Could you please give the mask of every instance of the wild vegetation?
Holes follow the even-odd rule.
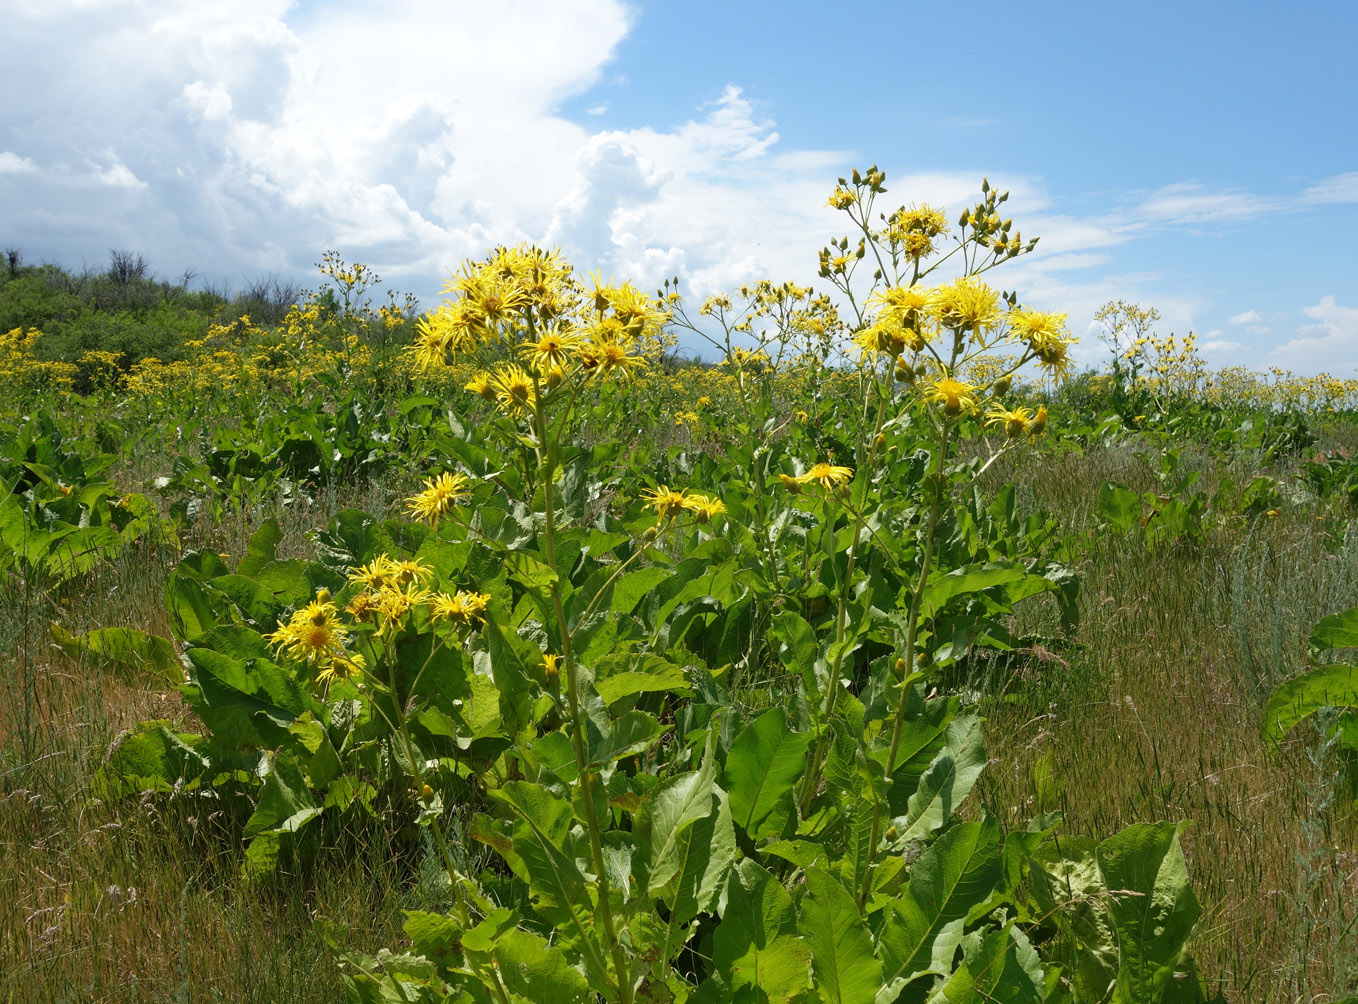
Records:
[[[318,294],[262,289],[256,307],[152,280],[132,255],[72,292],[69,273],[11,258],[0,292],[0,652],[0,982],[11,1001],[952,1002],[1338,1001],[1358,995],[1358,674],[1345,650],[1358,648],[1358,381],[1206,369],[1191,338],[1159,335],[1155,311],[1119,301],[1101,312],[1110,365],[1076,374],[1060,304],[1023,304],[989,273],[1031,250],[988,184],[956,220],[929,206],[889,207],[877,168],[840,180],[830,198],[848,229],[819,255],[819,287],[765,281],[688,305],[674,279],[655,292],[577,272],[557,251],[500,247],[454,271],[436,310],[376,294],[372,270],[326,255]],[[679,337],[709,345],[710,363],[680,359]]]

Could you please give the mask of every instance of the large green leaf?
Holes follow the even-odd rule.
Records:
[[[1044,975],[1038,954],[1029,941],[1016,927],[981,929],[962,939],[963,961],[928,999],[928,1004],[1039,1004],[1047,998]]]
[[[896,831],[894,839],[898,844],[924,837],[944,824],[970,793],[986,763],[980,719],[973,715],[957,717],[948,725],[945,746],[921,778],[918,787],[908,798],[904,813],[893,819],[892,824]],[[893,796],[893,811],[898,802]]]
[[[800,929],[811,952],[815,984],[821,1000],[829,1004],[872,1004],[882,983],[882,964],[874,955],[867,925],[854,898],[832,874],[813,867],[806,874],[807,893],[801,902]]]
[[[1337,663],[1319,667],[1288,681],[1275,690],[1268,702],[1264,718],[1264,733],[1270,739],[1277,743],[1301,721],[1325,707],[1358,708],[1358,665]]]
[[[713,812],[717,772],[715,758],[709,748],[699,770],[682,774],[667,780],[656,792],[652,798],[641,827],[642,847],[645,858],[648,894],[660,895],[679,873],[683,863],[680,856],[682,837],[686,829],[699,819],[707,817]]]
[[[114,627],[100,629],[81,635],[72,635],[53,622],[51,629],[53,639],[62,650],[74,658],[90,657],[105,666],[134,678],[149,675],[174,683],[184,682],[184,668],[179,660],[177,648],[172,641],[135,629]]]
[[[1163,999],[1184,956],[1185,947],[1201,908],[1189,885],[1187,869],[1179,838],[1185,823],[1135,824],[1099,844],[1096,855],[1109,895],[1108,908],[1120,958],[1113,998],[1114,1004],[1142,1004]]]
[[[149,721],[141,723],[116,741],[96,776],[94,787],[108,798],[148,790],[170,792],[178,783],[198,778],[209,766],[209,760],[203,751],[206,741],[203,736],[172,732],[167,721]]]
[[[782,708],[772,708],[744,729],[730,746],[725,771],[735,822],[753,839],[778,835],[789,818],[795,811],[793,789],[805,768],[805,758],[813,738],[813,734],[790,731]]]
[[[1309,643],[1312,647],[1322,650],[1345,648],[1358,648],[1358,606],[1326,617],[1316,624],[1311,633]]]
[[[498,937],[494,952],[500,975],[507,989],[528,1001],[568,1004],[591,1002],[596,999],[587,978],[572,966],[562,950],[549,944],[543,937],[521,929],[511,928]]]
[[[796,921],[792,898],[776,878],[752,859],[745,859],[729,874],[725,912],[713,938],[713,962],[728,986],[735,988],[746,986],[758,987],[775,1004],[788,1001],[808,986],[810,951],[803,939],[796,934]]]
[[[986,902],[1002,877],[1000,834],[997,822],[989,817],[983,822],[964,822],[949,828],[918,857],[903,895],[888,907],[878,937],[886,981],[901,978],[908,982],[923,973],[948,974],[970,910]]]
[[[264,781],[256,807],[245,826],[243,835],[248,839],[266,831],[295,832],[322,813],[315,803],[307,784],[295,765],[287,757],[279,757]]]

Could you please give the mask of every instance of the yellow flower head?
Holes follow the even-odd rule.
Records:
[[[476,322],[466,302],[461,300],[446,304],[421,318],[416,327],[416,337],[410,348],[416,366],[422,369],[438,368],[447,364],[458,352],[469,351],[476,346],[478,339]]]
[[[1029,432],[1033,435],[1038,435],[1045,431],[1048,420],[1048,414],[1046,406],[1042,405],[1038,409],[1029,425]]]
[[[935,252],[933,240],[947,229],[947,220],[942,211],[925,205],[919,207],[901,208],[889,219],[886,233],[888,240],[901,245],[906,255],[917,260]]]
[[[853,205],[856,200],[855,192],[843,185],[837,185],[827,201],[826,205],[836,209],[843,210]]]
[[[465,389],[482,397],[492,403],[497,403],[497,391],[492,382],[492,376],[484,372],[479,372],[465,385]]]
[[[381,635],[397,631],[406,616],[419,606],[427,602],[429,593],[414,581],[409,581],[401,585],[389,585],[376,594],[375,599],[382,621],[376,634]]]
[[[495,392],[497,403],[506,411],[512,414],[525,414],[533,410],[536,404],[536,391],[533,379],[521,366],[509,364],[498,368],[489,381]]]
[[[604,376],[615,375],[622,377],[631,377],[631,370],[646,368],[646,361],[643,356],[630,354],[626,346],[620,342],[596,342],[588,347],[596,372]]]
[[[583,344],[583,339],[578,335],[554,326],[545,331],[536,341],[525,343],[519,347],[519,352],[530,360],[531,365],[541,373],[547,373],[555,368],[563,366],[578,354]]]
[[[705,524],[715,520],[726,512],[726,506],[717,498],[699,494],[694,494],[686,497],[685,504],[688,509],[694,513],[695,522]]]
[[[934,381],[927,395],[927,401],[942,405],[945,414],[953,416],[966,412],[973,412],[977,409],[976,386],[950,377],[945,377]]]
[[[281,653],[297,661],[320,667],[344,656],[344,644],[348,636],[348,628],[339,620],[335,605],[328,600],[317,599],[295,612],[286,624],[280,623],[277,629],[265,638]]]
[[[371,560],[368,564],[352,569],[348,577],[350,582],[361,584],[368,590],[377,590],[383,588],[393,581],[395,569],[395,563],[386,555],[379,555]]]
[[[642,497],[646,503],[654,508],[658,516],[664,519],[676,517],[689,508],[689,497],[681,490],[674,490],[665,485],[661,485],[654,489],[649,489],[644,492]]]
[[[807,486],[818,483],[823,489],[828,491],[839,485],[847,483],[853,477],[853,469],[845,466],[838,466],[825,462],[818,462],[796,479],[799,486]]]
[[[941,285],[934,290],[931,299],[931,310],[940,325],[958,332],[987,330],[1000,320],[1000,295],[985,283],[971,277],[962,277],[949,284]]]
[[[435,524],[459,503],[470,497],[467,477],[459,472],[450,473],[446,472],[433,479],[429,479],[424,482],[425,490],[407,499],[407,510],[417,519]]]
[[[484,614],[490,598],[488,594],[460,590],[454,594],[436,593],[429,600],[431,618],[436,621],[446,621],[460,627],[471,627],[484,620]]]
[[[996,426],[1003,426],[1008,437],[1017,439],[1030,432],[1033,415],[1030,410],[1022,406],[1018,406],[1011,410],[1001,407],[997,407],[988,412],[986,425],[991,427]]]

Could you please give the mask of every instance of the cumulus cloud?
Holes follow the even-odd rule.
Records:
[[[1333,366],[1337,360],[1344,363],[1334,375],[1348,376],[1358,371],[1358,308],[1343,306],[1336,303],[1336,298],[1331,295],[1323,298],[1318,304],[1305,308],[1302,313],[1314,322],[1298,328],[1291,339],[1268,354],[1265,361],[1302,373],[1314,373]]]
[[[0,238],[38,258],[99,260],[111,246],[142,251],[167,270],[193,266],[206,276],[231,282],[273,270],[310,277],[318,255],[328,247],[373,266],[393,285],[432,300],[448,267],[499,242],[557,242],[582,266],[652,286],[675,274],[695,296],[759,277],[806,279],[813,274],[816,250],[845,225],[824,203],[829,185],[858,158],[852,150],[788,148],[756,97],[720,83],[687,121],[616,130],[598,128],[609,103],[597,99],[576,122],[559,111],[565,101],[596,88],[634,17],[624,0],[344,0],[321,9],[289,0],[46,0],[42,5],[0,0],[0,88],[25,98],[0,105]],[[1289,207],[1352,200],[1358,175],[1336,175],[1290,197],[1266,197],[1187,182],[1133,195],[1102,213],[1080,216],[1059,210],[1041,179],[969,164],[955,171],[898,172],[887,163],[891,198],[957,208],[974,201],[980,174],[1013,194],[1008,206],[1025,231],[1043,235],[1039,252],[1006,269],[1004,283],[1036,306],[1070,311],[1072,328],[1083,331],[1101,303],[1122,296],[1157,303],[1167,329],[1187,330],[1204,304],[1164,293],[1159,273],[1107,273],[1113,250],[1157,230],[1234,222]],[[985,129],[988,120],[956,118],[950,128]],[[1102,350],[1095,339],[1082,350],[1091,362]]]

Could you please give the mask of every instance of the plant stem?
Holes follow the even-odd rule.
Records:
[[[612,909],[608,877],[602,853],[601,832],[594,801],[594,778],[585,752],[578,682],[571,651],[571,634],[562,599],[555,552],[555,523],[554,500],[555,444],[546,440],[547,423],[539,386],[535,378],[534,422],[537,439],[538,462],[541,468],[545,510],[544,537],[548,565],[553,573],[550,590],[562,648],[561,652],[571,726],[571,736],[581,789],[583,812],[588,833],[598,892],[598,909],[614,964],[618,997],[623,1004],[632,1004],[632,982],[626,955],[618,935]]]
[[[942,426],[936,454],[932,481],[935,494],[930,506],[919,577],[913,595],[907,621],[907,632],[904,655],[906,680],[912,672],[916,658],[915,651],[922,601],[930,576],[938,522],[946,492],[944,477],[947,450],[950,444],[951,424],[945,421]],[[877,845],[880,838],[882,805],[880,801],[874,806],[873,821],[869,844],[869,858],[859,899],[860,907],[865,905],[870,892],[872,875],[875,863]],[[888,779],[895,769],[907,704],[907,695],[902,688],[894,717],[892,735],[885,771]]]

